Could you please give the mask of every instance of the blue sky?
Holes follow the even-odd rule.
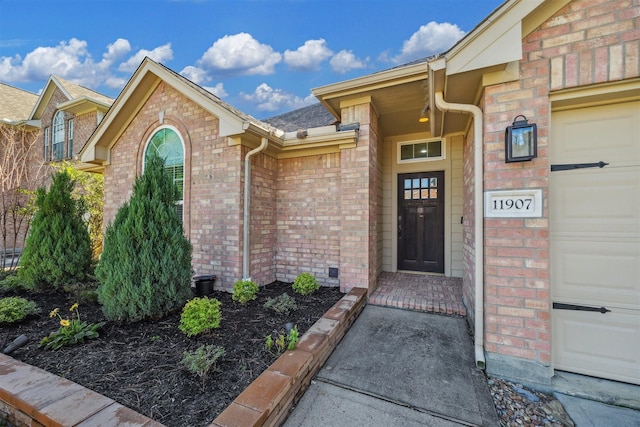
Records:
[[[115,98],[145,56],[149,57],[184,75],[241,110],[260,118],[266,118],[316,102],[309,89],[362,76],[445,51],[498,7],[504,0],[82,0],[0,0],[0,82],[38,93],[51,73]]]

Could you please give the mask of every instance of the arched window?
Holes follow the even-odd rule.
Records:
[[[54,116],[53,127],[53,133],[52,148],[53,160],[60,160],[63,158],[64,154],[65,128],[64,118],[64,114],[62,111],[58,111]]]
[[[165,169],[173,179],[175,184],[178,189],[178,198],[176,202],[177,211],[181,219],[183,218],[184,180],[184,147],[182,139],[176,130],[170,127],[164,127],[155,132],[148,142],[144,155],[145,163],[150,153],[155,152],[165,160]]]

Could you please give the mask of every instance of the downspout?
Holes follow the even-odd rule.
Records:
[[[267,148],[268,144],[268,138],[262,137],[260,146],[248,152],[245,156],[245,169],[244,192],[244,204],[243,227],[243,279],[247,280],[250,279],[249,267],[250,263],[249,257],[250,251],[250,206],[251,199],[250,195],[251,189],[251,157],[261,152]]]
[[[475,105],[450,103],[444,101],[442,91],[434,93],[436,107],[444,112],[448,111],[469,113],[473,115],[474,135],[474,198],[475,262],[475,332],[474,337],[475,357],[477,368],[485,369],[484,338],[484,315],[483,311],[484,297],[483,281],[484,275],[484,238],[483,219],[484,215],[483,202],[483,139],[482,130],[483,114],[481,109]]]

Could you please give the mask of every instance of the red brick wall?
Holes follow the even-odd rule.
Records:
[[[112,221],[118,209],[130,196],[134,180],[141,170],[143,152],[147,141],[161,124],[159,120],[159,112],[164,111],[164,125],[175,126],[185,142],[185,184],[184,205],[185,231],[193,246],[193,266],[196,274],[216,274],[218,278],[217,286],[230,287],[241,275],[241,253],[242,225],[241,202],[242,198],[241,163],[241,146],[228,147],[226,138],[218,138],[218,120],[168,85],[161,83],[122,135],[111,151],[111,164],[105,168],[105,224]]]
[[[324,285],[337,285],[339,280],[328,277],[328,268],[333,267],[340,268],[340,246],[342,213],[340,207],[341,179],[341,153],[336,153],[278,160],[277,196],[277,250],[276,261],[279,280],[292,282],[299,273],[308,272],[316,276],[317,280]]]
[[[519,81],[487,87],[484,94],[485,114],[485,190],[535,188],[542,189],[545,203],[548,195],[548,155],[550,115],[549,91],[638,77],[639,71],[640,8],[635,0],[577,0],[570,3],[523,40],[524,57],[520,64],[521,77]],[[548,366],[551,361],[551,346],[549,260],[549,230],[548,209],[546,205],[541,219],[485,219],[485,338],[487,352],[530,360]],[[538,126],[538,158],[530,162],[504,164],[504,130],[520,113]]]

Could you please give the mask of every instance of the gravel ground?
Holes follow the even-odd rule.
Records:
[[[488,383],[497,413],[503,427],[526,426],[575,427],[573,423],[560,403],[550,395],[535,391],[518,384],[495,378],[489,378]]]

